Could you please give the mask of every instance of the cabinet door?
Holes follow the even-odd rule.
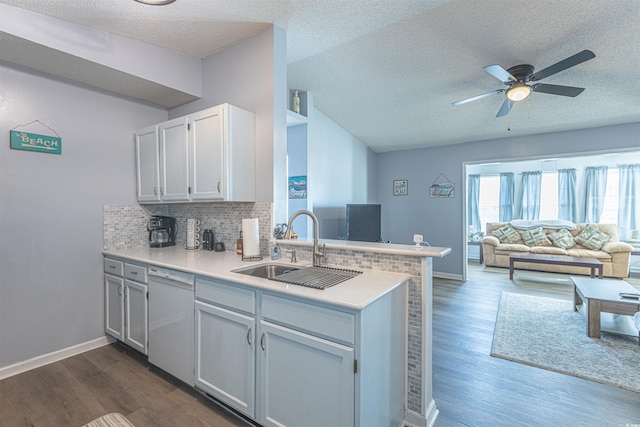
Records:
[[[182,117],[162,123],[158,127],[158,132],[160,148],[160,186],[162,201],[189,201],[189,168],[187,117]]]
[[[201,302],[196,300],[196,387],[206,391],[216,398],[253,419],[255,412],[255,319],[251,317]]]
[[[136,161],[137,199],[140,202],[155,202],[160,201],[159,176],[159,145],[157,127],[153,126],[137,131],[135,139]]]
[[[119,340],[124,341],[124,278],[105,274],[105,331]]]
[[[144,354],[147,354],[148,332],[148,312],[147,285],[139,283],[129,280],[125,280],[125,343]]]
[[[258,390],[263,393],[259,398],[260,416],[259,423],[265,426],[285,426],[326,427],[353,426],[355,398],[354,393],[354,349],[263,321],[261,321],[259,382]]]
[[[190,124],[189,141],[191,153],[191,166],[190,171],[192,191],[191,196],[192,200],[221,200],[225,199],[226,169],[224,146],[225,135],[224,126],[224,109],[220,107],[215,107],[193,114],[189,118]]]

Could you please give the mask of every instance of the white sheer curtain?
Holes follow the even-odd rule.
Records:
[[[566,220],[574,222],[578,222],[577,213],[576,186],[576,169],[561,169],[557,171],[558,175],[558,220]]]
[[[479,212],[480,181],[480,174],[468,175],[468,199],[467,203],[468,207],[468,224],[470,228],[469,232],[475,233],[481,231],[481,226]]]
[[[585,170],[585,217],[584,221],[588,223],[599,223],[604,204],[607,179],[608,167],[606,166],[599,166],[597,167],[587,167]]]
[[[514,174],[509,172],[510,173],[500,173],[500,184],[499,207],[499,218],[500,222],[510,222],[513,218],[514,187],[514,182],[513,178]]]
[[[522,199],[520,213],[520,219],[531,220],[539,220],[542,175],[541,171],[522,172]]]
[[[632,230],[640,229],[640,164],[633,165],[619,165],[619,201],[618,220],[619,236],[620,240],[630,240]]]

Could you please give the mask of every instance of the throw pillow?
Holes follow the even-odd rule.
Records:
[[[499,239],[501,243],[515,243],[522,239],[521,238],[520,234],[509,224],[496,230],[490,233]]]
[[[601,249],[604,244],[612,237],[600,231],[594,227],[592,225],[588,224],[583,231],[574,238],[576,242],[588,248],[593,250],[597,250]]]
[[[548,239],[552,241],[555,246],[564,249],[568,249],[574,246],[576,243],[573,237],[570,232],[566,229],[562,229],[558,231],[547,235]]]
[[[546,236],[541,226],[532,230],[525,230],[520,232],[523,240],[528,246],[551,246],[552,244],[550,240]]]

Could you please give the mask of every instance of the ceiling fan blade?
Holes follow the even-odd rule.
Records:
[[[502,117],[507,115],[512,107],[514,103],[514,102],[505,97],[505,100],[502,105],[496,117]]]
[[[487,97],[498,94],[504,92],[504,89],[500,89],[498,90],[497,90],[480,95],[476,96],[452,103],[452,106],[457,106],[465,104],[474,101]]]
[[[499,65],[491,65],[483,67],[485,71],[504,83],[506,84],[517,81],[517,79],[503,68]]]
[[[535,73],[529,78],[529,81],[536,81],[541,80],[549,76],[557,73],[572,67],[588,60],[595,58],[595,54],[589,50],[584,50],[557,63]]]
[[[585,89],[583,88],[567,86],[556,85],[546,84],[537,84],[531,86],[534,91],[544,93],[563,96],[574,97],[582,93]]]

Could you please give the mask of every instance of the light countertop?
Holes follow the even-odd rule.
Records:
[[[318,302],[357,311],[361,310],[388,292],[410,279],[410,275],[377,271],[365,270],[358,276],[324,290],[302,287],[236,273],[232,271],[267,263],[274,263],[294,266],[299,268],[311,265],[301,262],[292,264],[282,259],[274,261],[268,258],[258,261],[242,261],[241,256],[229,251],[221,252],[198,250],[188,250],[178,246],[162,248],[139,247],[135,248],[107,250],[103,251],[103,255],[130,261],[188,272],[214,279],[218,279],[261,290],[296,298]]]

